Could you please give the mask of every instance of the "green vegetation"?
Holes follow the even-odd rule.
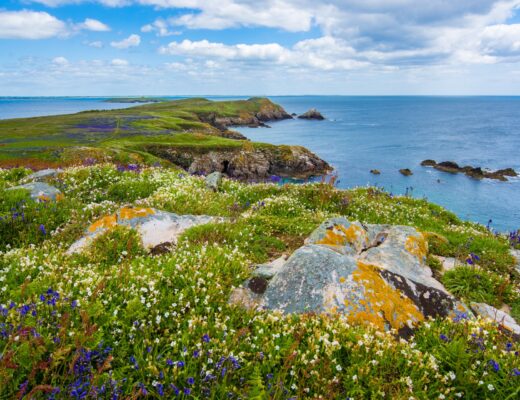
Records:
[[[243,141],[227,140],[219,136],[233,136],[233,132],[218,128],[210,122],[216,117],[249,118],[259,112],[282,109],[267,99],[259,98],[241,101],[229,101],[215,102],[200,98],[172,101],[163,101],[124,109],[103,111],[95,110],[65,115],[4,120],[0,121],[0,167],[23,166],[39,168],[109,161],[124,163],[133,162],[152,164],[156,162],[167,162],[147,152],[144,145],[149,144],[165,146],[170,148],[180,146],[184,149],[233,148],[241,148]]]
[[[272,184],[247,184],[225,179],[218,193],[205,188],[204,179],[170,167],[146,167],[129,170],[109,164],[68,168],[50,182],[64,192],[64,199],[57,203],[33,202],[25,191],[5,191],[19,183],[30,171],[23,169],[0,170],[0,398],[54,399],[95,398],[270,399],[309,398],[336,399],[355,398],[430,399],[434,398],[513,399],[520,395],[519,344],[489,323],[474,319],[425,321],[409,340],[396,338],[394,332],[377,332],[369,326],[350,326],[342,318],[323,315],[285,315],[264,311],[248,311],[228,305],[229,293],[249,276],[253,265],[293,252],[325,218],[341,215],[366,223],[413,225],[427,234],[431,254],[457,257],[462,265],[470,257],[479,257],[478,266],[460,267],[444,275],[443,281],[450,290],[467,300],[484,300],[499,307],[505,301],[519,315],[518,277],[506,237],[495,236],[481,225],[461,221],[453,214],[424,200],[392,196],[373,187],[342,191],[329,184],[276,185]],[[127,204],[156,208],[181,214],[205,214],[223,217],[223,222],[194,227],[184,233],[173,251],[154,257],[144,250],[135,232],[121,227],[100,236],[83,254],[67,255],[66,250],[92,222]],[[193,138],[198,145],[236,143],[219,137]],[[124,148],[142,139],[127,137]],[[191,139],[180,135],[171,137],[179,143]]]

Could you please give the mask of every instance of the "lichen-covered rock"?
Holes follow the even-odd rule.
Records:
[[[425,264],[427,246],[424,236],[413,228],[404,226],[372,225],[365,226],[357,222],[351,222],[342,217],[326,220],[307,239],[305,245],[294,252],[289,259],[278,267],[276,271],[268,269],[253,273],[253,278],[247,281],[233,297],[237,304],[241,297],[246,304],[254,303],[255,308],[263,307],[288,313],[318,313],[341,314],[351,323],[369,323],[381,329],[395,329],[405,335],[410,333],[416,323],[428,317],[469,316],[471,311],[446,291],[442,284],[433,278],[431,270]]]
[[[368,247],[369,241],[368,231],[358,222],[351,223],[345,217],[337,217],[325,221],[315,230],[311,234],[305,241],[306,244],[317,244],[329,247],[340,253],[353,255],[361,253],[362,250]]]
[[[45,169],[33,173],[27,176],[24,180],[28,182],[33,181],[33,182],[44,181],[48,179],[56,176],[60,173],[64,171],[60,169]]]
[[[484,318],[489,319],[493,321],[506,330],[515,335],[520,335],[520,326],[510,315],[487,304],[483,303],[478,303],[472,302],[471,307],[474,312]]]
[[[282,256],[274,260],[269,263],[258,265],[251,275],[254,277],[259,277],[267,279],[271,279],[275,275],[281,270],[286,262],[287,258],[284,254]]]
[[[96,237],[109,230],[117,226],[127,226],[136,230],[140,236],[144,247],[150,249],[156,248],[157,246],[165,243],[176,244],[178,238],[185,230],[194,226],[216,221],[216,218],[211,216],[179,215],[150,208],[121,208],[117,213],[103,217],[89,226],[85,232],[84,236],[73,244],[68,250],[69,254],[83,251]]]
[[[222,177],[223,177],[222,173],[216,171],[206,176],[205,180],[205,184],[207,188],[212,190],[216,192],[217,191],[219,190],[222,181]]]
[[[8,190],[12,190],[23,189],[28,190],[32,199],[36,201],[58,201],[62,199],[63,195],[60,190],[46,183],[40,182],[33,182],[9,188]]]

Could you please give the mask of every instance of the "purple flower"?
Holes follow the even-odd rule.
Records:
[[[189,385],[193,385],[195,381],[193,377],[189,377],[187,380],[187,384]]]
[[[191,394],[191,389],[186,387],[186,388],[183,389],[184,394],[189,395]]]
[[[42,224],[40,224],[39,228],[38,228],[40,232],[44,235],[48,234],[47,233],[47,232],[44,225]]]
[[[449,339],[446,335],[442,334],[440,335],[440,339],[446,342],[450,341],[449,340]]]
[[[500,370],[499,364],[496,361],[491,359],[490,361],[489,359],[488,365],[490,365],[493,369],[496,373],[497,372]]]
[[[208,334],[204,334],[206,335],[203,335],[202,340],[206,343],[210,342],[210,338]]]
[[[177,367],[179,368],[183,368],[185,365],[186,364],[182,361],[178,361],[177,363]]]

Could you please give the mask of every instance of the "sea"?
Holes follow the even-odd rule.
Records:
[[[454,161],[461,165],[469,165],[495,169],[511,167],[520,172],[520,97],[393,96],[269,96],[273,101],[281,105],[290,113],[300,114],[311,108],[317,108],[325,117],[325,121],[312,121],[295,119],[270,123],[270,128],[237,128],[251,140],[277,144],[303,145],[329,162],[335,169],[338,187],[378,186],[396,195],[406,194],[419,198],[425,198],[454,212],[463,219],[479,222],[497,231],[505,232],[520,229],[520,178],[510,178],[508,182],[485,179],[477,181],[462,174],[451,174],[420,166],[421,160]],[[109,109],[129,107],[137,104],[108,103],[99,97],[50,97],[0,98],[0,119],[62,114],[94,109]],[[411,168],[413,175],[406,177],[398,173],[401,168]],[[221,97],[205,96],[215,100],[237,99],[246,97]],[[371,174],[370,169],[379,169],[380,175]],[[175,99],[184,96],[157,96]]]

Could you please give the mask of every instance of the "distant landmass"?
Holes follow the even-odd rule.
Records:
[[[110,98],[106,100],[104,100],[104,102],[111,103],[155,103],[167,101],[167,99],[151,97],[123,97],[119,98],[118,97],[114,98]]]

